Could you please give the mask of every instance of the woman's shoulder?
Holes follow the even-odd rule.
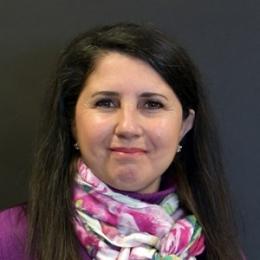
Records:
[[[6,209],[0,212],[0,259],[25,259],[26,246],[27,234],[27,222],[26,205],[21,205]]]
[[[23,204],[17,206],[0,211],[0,235],[1,241],[5,236],[15,235],[17,236],[24,235],[25,231],[27,231],[27,215],[26,213],[27,209],[25,204]]]

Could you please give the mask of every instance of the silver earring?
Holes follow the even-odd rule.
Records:
[[[80,149],[78,144],[77,141],[74,145],[75,150],[79,150]]]
[[[182,148],[182,145],[178,145],[177,148],[177,153],[181,152]]]

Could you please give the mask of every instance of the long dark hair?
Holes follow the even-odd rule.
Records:
[[[74,233],[72,221],[74,216],[74,211],[71,202],[71,189],[74,177],[73,161],[80,154],[73,148],[74,141],[71,131],[71,126],[74,116],[76,103],[85,81],[89,74],[95,69],[95,65],[99,58],[109,52],[114,51],[126,54],[142,60],[151,65],[171,87],[179,99],[182,105],[184,117],[188,115],[189,108],[195,111],[194,127],[184,138],[182,152],[178,154],[166,174],[174,177],[178,187],[178,192],[181,202],[186,209],[196,215],[203,228],[206,240],[206,259],[214,259],[229,260],[240,259],[239,247],[236,236],[229,197],[225,180],[215,128],[205,94],[203,90],[199,74],[186,52],[172,40],[168,39],[158,31],[148,26],[124,23],[96,28],[81,35],[72,41],[62,54],[58,63],[55,79],[48,92],[45,114],[40,142],[31,183],[31,195],[29,203],[29,244],[31,254],[41,260],[52,259],[79,259],[78,243]]]

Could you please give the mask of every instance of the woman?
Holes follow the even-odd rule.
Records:
[[[23,246],[19,249],[20,259],[29,253],[32,259],[211,259],[241,259],[232,217],[215,130],[197,70],[183,49],[154,29],[139,25],[123,23],[94,29],[77,37],[62,54],[58,66],[56,76],[49,93],[46,115],[32,182],[29,206],[22,211],[18,208],[3,212],[1,218],[6,223],[5,236],[10,240],[8,252],[6,248],[6,238],[1,244],[3,256],[12,253],[11,247],[20,248],[13,245],[12,233],[18,232],[19,241],[27,240],[28,249],[26,253]]]

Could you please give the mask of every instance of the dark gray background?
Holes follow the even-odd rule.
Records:
[[[260,259],[259,224],[260,217],[259,188],[260,181],[259,130],[260,111],[259,106],[259,79],[260,1],[222,0],[145,0],[120,1],[112,0],[80,0],[62,1],[52,0],[38,1],[0,0],[0,112],[1,121],[0,136],[1,140],[0,153],[0,209],[27,200],[27,184],[30,173],[34,143],[38,122],[41,117],[40,108],[42,97],[60,51],[70,39],[79,33],[95,25],[121,21],[150,22],[165,32],[177,38],[186,48],[202,71],[216,114],[221,135],[225,162],[237,213],[243,249],[249,259]]]

